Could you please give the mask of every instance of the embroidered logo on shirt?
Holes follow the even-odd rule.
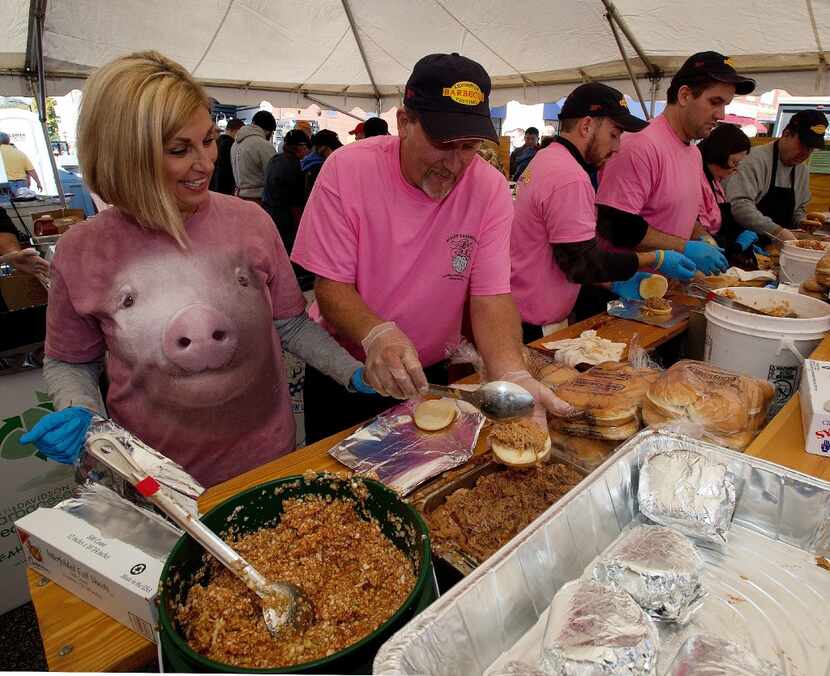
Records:
[[[443,88],[442,95],[450,98],[457,103],[469,106],[474,106],[484,101],[484,94],[478,85],[469,81],[460,81],[449,87]]]
[[[450,248],[451,254],[451,262],[452,272],[443,276],[446,278],[456,280],[464,280],[471,261],[473,250],[477,242],[475,236],[464,234],[453,234],[446,240]]]

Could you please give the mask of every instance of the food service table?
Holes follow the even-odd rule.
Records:
[[[48,665],[50,671],[83,671],[87,672],[138,671],[156,657],[156,646],[118,623],[54,583],[29,570],[29,583],[42,637]],[[326,470],[345,471],[345,467],[328,455],[328,449],[351,433],[351,428],[289,454],[208,490],[199,501],[200,510],[205,512],[215,505],[249,487],[269,480],[310,470],[322,471]],[[830,462],[798,451],[798,439],[794,438],[786,447],[779,443],[779,435],[771,435],[769,430],[783,429],[784,433],[801,435],[797,403],[790,402],[770,424],[753,445],[756,454],[769,460],[830,480]],[[636,332],[641,346],[647,349],[655,348],[686,330],[685,323],[666,329],[612,317],[603,313],[563,329],[532,344],[536,345],[553,340],[577,337],[583,330],[596,329],[599,335],[614,341],[627,342]],[[484,452],[487,433],[481,435],[475,453]],[[830,340],[826,340],[819,349],[830,356]],[[794,420],[779,421],[791,411],[795,412]],[[772,450],[766,454],[756,451],[767,447],[767,442]]]

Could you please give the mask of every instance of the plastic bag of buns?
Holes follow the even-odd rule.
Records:
[[[702,430],[702,436],[717,444],[737,450],[744,450],[754,438],[765,423],[769,406],[774,396],[774,389],[767,381],[734,373],[707,363],[691,360],[681,360],[659,376],[649,387],[642,409],[644,423],[653,427],[663,427],[669,424],[690,423]]]

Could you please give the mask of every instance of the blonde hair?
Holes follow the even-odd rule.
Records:
[[[181,65],[154,51],[136,52],[115,60],[95,71],[85,83],[78,125],[78,156],[85,183],[104,200],[135,218],[144,227],[166,232],[185,248],[188,240],[177,201],[164,180],[164,147],[200,107],[211,108],[204,91]]]

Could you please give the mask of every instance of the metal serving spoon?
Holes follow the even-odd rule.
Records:
[[[529,392],[517,384],[507,381],[491,381],[472,391],[451,387],[428,384],[428,393],[436,395],[466,401],[482,411],[485,416],[494,420],[505,421],[530,415],[533,411],[535,404],[535,400]]]
[[[116,453],[122,457],[132,471],[131,482],[138,492],[167,515],[259,597],[262,607],[263,619],[270,634],[275,638],[289,626],[303,630],[313,622],[315,616],[313,604],[303,590],[291,583],[280,581],[269,581],[235,550],[175,501],[163,492],[159,483],[145,472],[133,459],[128,449],[114,436],[102,433],[90,435],[86,442],[104,453]]]

